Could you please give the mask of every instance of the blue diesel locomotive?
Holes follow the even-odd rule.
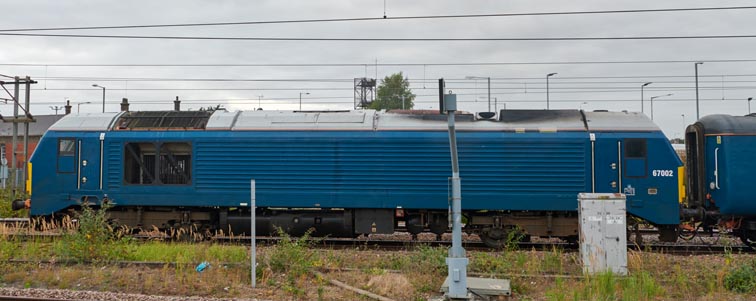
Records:
[[[186,227],[242,233],[249,230],[250,179],[256,180],[257,228],[271,233],[276,226],[298,234],[313,227],[316,234],[339,236],[406,231],[415,234],[425,231],[441,234],[447,230],[450,168],[446,116],[425,111],[389,112],[366,110],[318,112],[288,111],[182,111],[99,113],[66,116],[52,126],[40,141],[31,159],[30,206],[32,216],[69,215],[86,202],[94,205],[107,200],[115,204],[110,213],[115,222],[133,227]],[[497,118],[480,120],[472,114],[460,114],[457,123],[463,206],[467,232],[479,234],[486,244],[498,247],[515,228],[527,235],[574,238],[578,235],[576,195],[581,192],[617,192],[627,194],[629,214],[659,227],[662,240],[676,240],[683,194],[682,164],[664,134],[644,114],[628,112],[587,112],[575,110],[502,110]]]

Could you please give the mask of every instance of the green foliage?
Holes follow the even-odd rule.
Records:
[[[15,211],[12,210],[12,201],[14,201],[10,199],[10,189],[7,188],[0,190],[0,218],[5,218],[28,217],[28,210],[26,209]],[[18,195],[17,198],[22,198],[24,195]]]
[[[410,264],[404,267],[415,271],[436,272],[446,270],[446,259],[448,251],[446,248],[440,247],[432,247],[424,245],[419,246],[417,251],[410,256],[409,263]]]
[[[610,272],[602,273],[597,275],[587,276],[572,292],[572,300],[655,300],[664,295],[664,290],[656,281],[650,273],[644,271],[625,277],[620,277]],[[571,289],[558,285],[547,293],[551,300],[565,300],[567,296],[565,290]]]
[[[285,274],[287,280],[281,286],[283,290],[295,296],[300,299],[304,296],[305,291],[300,284],[307,276],[310,271],[320,262],[311,248],[314,242],[310,238],[312,228],[301,237],[297,239],[293,239],[280,228],[276,230],[280,239],[277,244],[271,247],[264,255],[262,263],[265,267],[273,272]]]
[[[385,77],[377,88],[376,99],[371,103],[369,108],[378,110],[403,109],[401,108],[409,109],[413,108],[415,96],[411,91],[408,80],[404,78],[402,73],[400,72]]]
[[[508,258],[504,256],[500,256],[499,254],[490,252],[482,252],[476,254],[471,258],[470,265],[470,270],[472,271],[489,274],[503,274],[507,273],[510,269],[512,265]]]
[[[756,260],[752,260],[749,264],[742,265],[730,271],[724,278],[724,286],[729,290],[740,293],[756,293]]]
[[[104,204],[101,208],[95,210],[87,204],[82,204],[82,210],[75,215],[78,222],[75,230],[66,232],[56,246],[57,253],[78,261],[105,261],[116,260],[124,258],[133,248],[134,243],[131,239],[119,237],[108,222],[107,209],[113,205]]]
[[[278,228],[278,235],[281,237],[277,244],[270,248],[263,259],[263,263],[274,272],[284,273],[296,276],[301,276],[307,273],[314,267],[316,260],[314,252],[310,249],[313,243],[310,239],[310,231],[306,232],[303,236],[297,239],[292,238],[282,230]]]

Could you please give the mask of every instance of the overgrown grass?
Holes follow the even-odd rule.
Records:
[[[82,210],[77,213],[76,218],[76,223],[69,229],[65,229],[62,239],[55,243],[55,251],[64,257],[80,261],[106,261],[119,260],[129,256],[133,250],[134,242],[131,238],[120,236],[119,232],[112,228],[108,221],[107,209],[111,207],[105,203],[100,209],[93,209],[87,204],[82,204]]]
[[[0,189],[0,218],[28,217],[28,210],[24,209],[16,211],[12,211],[12,201],[10,196],[11,192],[9,188],[4,189]],[[16,198],[23,198],[25,195],[17,195]]]
[[[749,263],[741,265],[728,272],[724,278],[724,286],[729,290],[740,293],[756,293],[756,260],[752,259]]]

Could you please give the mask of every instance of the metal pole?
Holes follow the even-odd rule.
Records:
[[[102,102],[102,111],[104,114],[105,110],[105,99],[106,89],[105,87],[101,87],[103,91]]]
[[[251,194],[250,204],[251,224],[251,229],[250,234],[251,246],[250,250],[251,254],[251,287],[254,288],[256,287],[256,184],[254,179],[250,180]]]
[[[547,110],[551,109],[550,108],[550,100],[549,81],[549,77],[556,75],[558,73],[550,73],[546,75],[546,87],[547,105]]]
[[[19,77],[14,77],[15,82],[14,85],[13,116],[12,132],[11,161],[11,167],[13,179],[11,185],[11,200],[15,199],[18,176],[17,167],[17,154],[18,132],[18,125],[17,121],[18,117],[19,91],[20,88],[19,83],[20,80]]]
[[[653,97],[650,99],[651,105],[651,118],[652,122],[654,119],[654,115],[653,111],[654,113],[653,107],[654,109],[653,102],[654,98],[655,98],[657,97]]]
[[[22,177],[24,185],[26,185],[28,174],[27,170],[28,166],[29,135],[29,119],[31,114],[30,111],[30,101],[31,81],[30,77],[26,75],[25,92],[25,108],[27,113],[24,119],[25,120],[24,124],[23,153],[23,158],[24,166],[21,168],[23,175]],[[25,189],[22,191],[26,191]]]
[[[488,89],[488,112],[491,112],[491,78],[489,77],[487,77]]]
[[[452,247],[450,251],[450,255],[446,260],[448,267],[448,276],[447,281],[449,289],[447,297],[450,299],[468,299],[467,277],[466,271],[468,260],[465,256],[465,252],[462,246],[461,237],[461,181],[459,175],[459,169],[457,148],[455,126],[455,116],[456,104],[451,104],[452,101],[456,102],[456,98],[447,102],[446,106],[448,109],[448,120],[450,151],[451,155],[452,175],[451,179],[452,195]]]
[[[644,113],[644,87],[646,86],[645,84],[641,86],[641,113]]]
[[[695,74],[696,102],[696,120],[700,119],[699,100],[699,92],[698,73],[698,66],[699,64],[703,64],[703,62],[697,62],[695,63],[694,64]]]
[[[549,110],[550,109],[549,104],[549,75],[547,75],[546,80],[546,88],[547,104],[547,110]]]
[[[747,99],[748,107],[748,113],[750,116],[751,112],[751,108],[750,104],[751,104],[752,97],[750,97]]]
[[[641,111],[643,114],[644,110],[644,87],[649,85],[653,83],[651,82],[647,82],[641,85]]]
[[[300,91],[299,96],[299,111],[303,110],[302,109],[302,94]]]

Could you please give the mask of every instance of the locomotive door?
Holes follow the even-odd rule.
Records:
[[[593,181],[595,188],[595,192],[600,193],[615,193],[622,192],[622,153],[623,144],[622,140],[605,136],[612,134],[595,133],[596,137],[593,149],[593,158],[594,162],[593,171]]]
[[[78,173],[77,186],[77,190],[102,190],[102,165],[101,165],[103,153],[102,154],[103,149],[104,133],[100,133],[100,139],[77,139],[77,175]]]

